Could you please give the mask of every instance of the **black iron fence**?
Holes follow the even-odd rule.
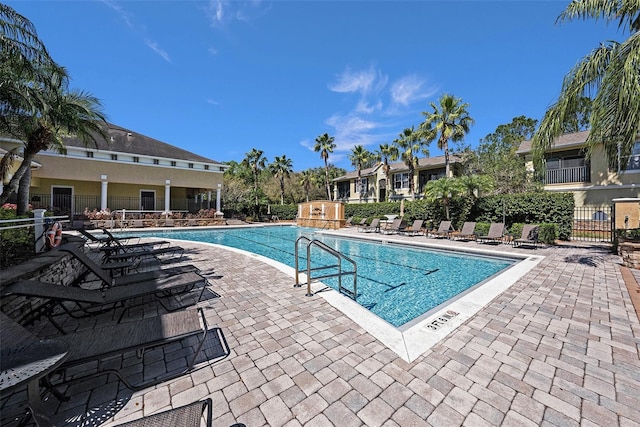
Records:
[[[613,209],[610,205],[609,207],[580,207],[574,208],[574,219],[571,239],[577,241],[600,242],[609,243],[613,242],[614,214]]]
[[[101,210],[101,196],[56,194],[31,194],[30,199],[31,209],[45,209],[55,215],[67,215],[71,216]],[[134,210],[163,211],[165,208],[165,198],[151,198],[107,196],[107,206],[110,211],[120,210],[124,209],[129,210]],[[216,208],[215,201],[198,199],[176,198],[172,198],[169,203],[171,211],[185,211],[191,213],[196,213],[203,209],[207,209]]]

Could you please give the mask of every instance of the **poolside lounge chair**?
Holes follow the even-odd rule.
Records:
[[[352,226],[353,216],[349,217],[345,222],[345,227],[350,227]]]
[[[481,243],[498,243],[502,241],[503,237],[504,227],[504,223],[491,223],[489,231],[487,235],[477,237],[477,241]]]
[[[96,244],[99,248],[108,247],[112,245],[116,240],[122,244],[126,244],[129,240],[134,239],[140,239],[137,236],[133,237],[129,237],[120,239],[116,239],[110,232],[107,236],[97,236],[91,233],[84,229],[81,228],[76,230],[84,237],[88,245],[91,243]]]
[[[462,229],[459,231],[452,232],[450,235],[451,238],[455,240],[475,240],[476,236],[475,232],[476,222],[464,222]]]
[[[414,221],[411,227],[407,228],[404,229],[400,231],[401,234],[409,236],[414,236],[419,234],[423,234],[424,232],[422,229],[424,220],[418,219],[420,220],[414,220]]]
[[[159,413],[147,416],[140,419],[127,422],[123,424],[119,424],[115,427],[150,427],[154,426],[163,427],[200,427],[202,424],[202,418],[205,417],[206,427],[212,427],[212,401],[210,398],[201,401],[197,401],[193,403]]]
[[[525,224],[523,227],[521,237],[513,240],[513,247],[522,246],[532,246],[537,249],[538,239],[538,232],[539,226],[534,224]]]
[[[441,221],[441,222],[437,230],[430,232],[432,233],[427,233],[427,238],[430,235],[437,238],[440,237],[445,238],[449,238],[450,234],[454,230],[452,226],[452,221]]]
[[[133,286],[119,286],[102,289],[87,289],[70,286],[65,286],[33,280],[24,280],[13,283],[4,287],[0,295],[19,295],[46,300],[43,304],[37,305],[22,316],[23,321],[27,323],[31,322],[42,316],[47,317],[51,324],[64,334],[66,332],[54,318],[61,315],[65,315],[75,318],[82,318],[122,308],[118,322],[122,320],[127,311],[135,305],[137,299],[144,297],[153,297],[163,306],[166,311],[171,312],[200,301],[206,287],[206,279],[194,272],[160,277],[138,282]],[[186,304],[171,305],[166,303],[167,298],[189,292],[199,284],[203,285],[196,301]]]
[[[114,374],[130,389],[136,391],[183,375],[192,369],[206,339],[208,327],[202,308],[195,310],[185,310],[113,325],[99,327],[65,335],[54,336],[55,341],[66,343],[68,347],[68,352],[61,365],[48,375],[46,383],[51,386],[54,394],[61,394],[52,388],[62,384],[79,381],[99,375]],[[141,357],[144,350],[164,346],[187,338],[200,336],[195,350],[185,368],[152,378],[142,383],[134,384],[117,369],[101,367],[100,362],[104,359],[134,351]],[[67,379],[62,375],[57,374],[72,367],[85,364],[91,362],[97,362],[97,371],[92,373]],[[17,323],[4,314],[0,314],[2,322],[11,322],[18,327]],[[61,378],[60,382],[54,383],[54,378]],[[22,327],[27,335],[31,333]]]
[[[108,270],[113,272],[114,268],[104,269],[112,266],[118,269],[123,264],[127,267],[132,263],[117,263],[99,265],[92,260],[78,247],[69,244],[59,247],[59,250],[69,253],[87,268],[87,273],[93,273],[102,284],[101,287],[123,286],[144,281],[153,280],[162,277],[176,275],[181,275],[187,273],[193,273],[198,274],[199,270],[195,267],[190,265],[177,267],[166,269],[159,269],[145,272],[129,274],[123,274],[119,276],[113,277],[108,274]],[[84,280],[86,275],[80,275],[74,283],[77,286],[81,285]],[[202,280],[204,277],[199,276]]]
[[[369,233],[370,232],[378,232],[380,229],[380,219],[378,218],[374,218],[368,226],[364,226],[359,229],[358,231]]]
[[[387,227],[383,228],[380,229],[380,232],[384,234],[396,234],[400,232],[403,228],[403,222],[402,218],[397,218],[393,220],[392,224]]]

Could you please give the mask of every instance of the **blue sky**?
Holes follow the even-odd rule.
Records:
[[[616,27],[593,21],[554,22],[569,1],[125,1],[105,0],[101,1],[11,1],[5,2],[33,22],[54,59],[70,71],[72,87],[88,91],[102,100],[108,121],[218,161],[242,160],[253,147],[263,150],[268,161],[285,154],[292,159],[294,171],[323,166],[323,161],[313,149],[315,138],[325,132],[335,137],[336,148],[328,162],[352,171],[348,156],[353,146],[361,144],[373,152],[383,143],[391,143],[405,127],[418,126],[424,119],[422,113],[444,93],[451,93],[469,104],[469,112],[476,122],[463,143],[476,147],[480,139],[520,114],[540,120],[548,106],[556,100],[565,73],[602,41],[625,39]],[[430,147],[431,156],[441,155],[434,141]]]

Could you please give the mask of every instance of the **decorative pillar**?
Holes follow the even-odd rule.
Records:
[[[166,179],[165,184],[165,206],[164,211],[167,216],[170,212],[170,191],[171,185],[170,187],[171,181]]]
[[[44,215],[47,209],[33,209],[34,219],[35,247],[35,253],[40,253],[46,251],[46,237],[44,223]]]
[[[209,190],[207,194],[207,208],[209,209],[211,208],[211,204],[212,192]],[[217,205],[216,209],[218,210],[219,202],[217,198],[216,200]]]
[[[101,175],[101,210],[104,211],[108,208],[107,204],[108,184],[108,176],[106,175]]]
[[[218,183],[220,184],[217,184],[216,201],[216,211],[215,215],[218,216],[223,216],[223,214],[220,208],[221,208],[221,194],[222,184]]]

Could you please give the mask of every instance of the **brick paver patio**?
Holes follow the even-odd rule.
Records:
[[[620,258],[603,249],[567,246],[529,250],[502,246],[498,249],[546,256],[541,263],[439,343],[409,364],[325,301],[320,294],[306,298],[304,288],[293,288],[293,278],[273,267],[236,252],[193,243],[179,243],[188,250],[188,260],[208,274],[212,288],[219,296],[202,303],[210,326],[220,327],[230,353],[221,357],[213,342],[207,357],[190,375],[133,394],[112,378],[80,383],[65,390],[71,401],[59,403],[52,397],[46,403],[59,415],[64,415],[69,425],[112,425],[208,397],[213,398],[214,426],[481,426],[510,425],[605,426],[640,426],[640,325],[620,270]],[[143,367],[132,354],[113,362],[134,372],[176,367],[187,350],[181,346],[145,354]],[[9,417],[24,405],[24,392],[3,400],[3,425],[13,425]],[[442,241],[443,246],[473,246],[478,244]],[[146,309],[145,315],[154,315],[154,310]]]

